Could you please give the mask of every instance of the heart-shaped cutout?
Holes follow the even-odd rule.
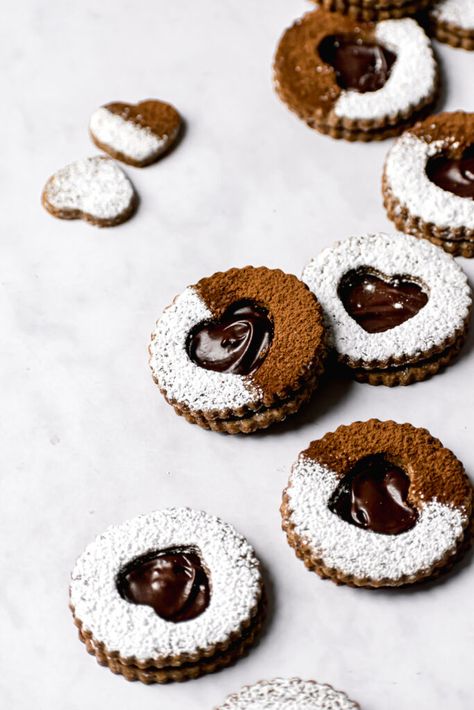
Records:
[[[187,351],[191,360],[202,368],[215,371],[243,375],[249,375],[261,365],[269,350],[273,335],[273,325],[266,310],[252,301],[240,301],[231,305],[218,321],[210,321],[200,324],[190,332],[187,342]]]
[[[175,622],[188,621],[200,615],[209,605],[210,593],[209,580],[197,551],[193,549],[180,549],[176,550],[166,550],[145,555],[133,561],[118,574],[117,587],[120,596],[130,603],[151,606],[157,615],[166,620]]]
[[[42,202],[46,209],[56,217],[64,219],[83,219],[98,226],[112,226],[123,222],[132,215],[136,207],[136,196],[132,183],[118,165],[109,158],[98,156],[77,161],[61,169],[48,180],[42,194]]]
[[[470,145],[464,152],[460,158],[452,158],[444,154],[431,157],[428,161],[426,167],[426,173],[430,181],[439,187],[456,195],[461,197],[474,199],[474,145]]]
[[[366,332],[373,333],[383,332],[400,325],[417,314],[428,302],[428,295],[420,284],[404,276],[395,276],[389,277],[368,268],[358,268],[350,271],[343,276],[338,287],[338,295],[347,312]]]
[[[374,40],[364,40],[359,36],[351,34],[338,34],[326,36],[319,45],[318,49],[321,59],[335,70],[337,83],[341,88],[354,90],[361,93],[376,91],[384,86],[390,75],[392,67],[396,60],[395,54]]]
[[[117,102],[109,103],[95,111],[90,120],[89,128],[91,136],[97,146],[113,157],[124,162],[137,167],[143,167],[154,162],[165,153],[169,151],[177,139],[181,128],[181,117],[175,108],[169,104],[158,100],[147,100],[136,104]]]
[[[382,534],[396,535],[407,531],[415,526],[418,516],[417,511],[407,502],[410,480],[405,471],[387,460],[382,453],[362,458],[342,479],[331,498],[328,506],[331,511],[350,524]]]

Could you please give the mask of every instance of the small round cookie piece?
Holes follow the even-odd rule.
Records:
[[[370,21],[377,21],[389,19],[399,19],[407,16],[414,15],[422,10],[429,5],[432,0],[318,0],[318,4],[326,10],[347,15],[359,20]]]
[[[384,422],[373,420],[342,426],[313,443],[300,455],[292,470],[281,508],[284,529],[289,543],[308,569],[339,584],[346,584],[358,587],[396,587],[421,581],[446,570],[469,546],[472,515],[472,487],[459,460],[426,430],[390,421]]]
[[[429,11],[429,22],[430,30],[434,37],[440,41],[448,44],[454,47],[458,47],[468,50],[474,50],[474,3],[470,0],[436,0]]]
[[[144,167],[156,162],[159,158],[170,150],[177,140],[181,127],[181,117],[177,110],[170,104],[156,100],[147,100],[136,104],[116,102],[109,103],[101,107],[92,114],[89,126],[90,135],[96,146],[108,153],[112,157],[135,167]]]
[[[214,516],[187,508],[170,508],[134,518],[121,525],[110,527],[86,548],[77,561],[71,576],[70,605],[80,638],[99,663],[130,680],[139,680],[145,683],[162,683],[191,679],[227,666],[242,656],[254,641],[263,623],[265,600],[259,563],[251,546],[233,527]]]
[[[276,91],[287,106],[311,127],[334,138],[365,141],[379,140],[398,134],[425,114],[435,102],[438,86],[438,70],[429,39],[419,25],[412,19],[388,20],[376,23],[360,22],[350,17],[318,9],[305,15],[284,33],[277,50],[274,65]]]
[[[61,169],[48,179],[42,193],[42,204],[49,213],[60,219],[81,219],[100,227],[115,226],[129,219],[135,211],[137,204],[137,197],[132,184],[120,167],[110,158],[95,156],[77,161]]]
[[[353,237],[324,250],[305,267],[302,279],[315,294],[324,311],[329,341],[339,361],[356,380],[375,385],[406,385],[426,379],[435,374],[458,354],[466,338],[470,317],[472,298],[466,275],[452,257],[430,243],[408,235],[380,233]]]
[[[261,681],[251,686],[245,686],[239,692],[229,696],[223,705],[219,706],[216,710],[359,710],[360,706],[348,698],[344,692],[338,691],[326,684],[322,684],[311,680],[307,681],[296,678],[277,678],[270,681]]]
[[[431,241],[452,254],[467,257],[474,257],[474,113],[454,112],[432,116],[407,131],[394,143],[386,158],[382,182],[384,205],[389,217],[400,230]]]
[[[250,433],[279,421],[298,410],[311,395],[322,372],[326,350],[322,313],[316,298],[300,280],[281,271],[249,266],[241,269],[236,268],[202,279],[195,285],[189,287],[165,309],[152,334],[149,360],[154,380],[169,403],[189,421],[206,428],[229,433]]]

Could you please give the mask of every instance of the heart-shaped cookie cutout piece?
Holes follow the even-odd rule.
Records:
[[[42,204],[54,216],[63,219],[81,219],[101,227],[116,225],[125,221],[132,215],[136,208],[137,200],[133,185],[119,166],[109,158],[97,156],[77,161],[63,168],[50,177],[45,186],[42,195]]]
[[[262,363],[268,353],[273,335],[273,325],[266,310],[251,301],[239,301],[229,307],[218,321],[210,321],[200,324],[190,332],[187,342],[187,352],[192,361],[202,368],[215,371],[241,375],[248,375],[255,371]]]
[[[407,276],[394,276],[390,277],[370,269],[360,268],[349,271],[343,276],[338,287],[338,295],[347,313],[368,333],[378,333],[386,331],[400,325],[417,314],[428,302],[428,295],[421,285]]]
[[[95,144],[114,158],[136,167],[144,167],[154,162],[170,150],[177,140],[181,127],[181,117],[177,110],[170,104],[157,100],[148,100],[135,104],[115,102],[104,105],[92,114],[89,126],[90,134]]]
[[[122,569],[117,578],[117,589],[122,598],[133,604],[151,606],[158,616],[168,621],[179,622],[191,620],[202,614],[209,605],[210,595],[209,580],[197,551],[193,549],[171,549],[162,551],[149,553],[133,561]]]
[[[347,522],[358,527],[382,534],[397,535],[410,530],[416,523],[419,514],[407,501],[410,483],[410,479],[403,469],[387,460],[383,454],[374,454],[361,459],[342,479],[329,501],[329,509]]]
[[[450,192],[460,197],[474,199],[474,145],[470,145],[459,158],[454,158],[447,155],[435,155],[428,160],[426,167],[426,173],[430,181],[442,189]]]
[[[319,45],[318,50],[320,56],[323,61],[333,67],[338,85],[343,89],[353,90],[362,93],[377,91],[383,87],[389,78],[392,67],[396,60],[395,54],[374,40],[366,40],[357,35],[347,34],[327,35]]]

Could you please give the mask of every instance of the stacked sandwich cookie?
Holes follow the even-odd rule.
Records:
[[[396,19],[415,14],[419,12],[429,5],[432,0],[318,0],[318,4],[326,10],[343,14],[348,15],[357,19],[368,21],[391,19]]]
[[[470,0],[435,0],[429,10],[429,24],[430,30],[434,37],[440,41],[448,44],[454,47],[458,47],[467,50],[474,50],[474,3]]]

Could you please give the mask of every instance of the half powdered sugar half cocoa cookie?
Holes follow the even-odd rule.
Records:
[[[219,706],[216,710],[360,710],[360,706],[348,698],[344,692],[336,690],[327,684],[323,684],[310,680],[302,680],[298,678],[277,678],[269,681],[261,681],[253,685],[244,687],[238,692],[228,697],[224,704]]]
[[[368,21],[376,21],[388,19],[397,19],[418,13],[430,4],[433,0],[318,0],[316,3],[326,10],[340,13],[358,19]]]
[[[382,182],[384,205],[389,217],[401,231],[428,239],[452,254],[467,257],[474,257],[474,113],[454,112],[432,116],[405,132],[395,143],[387,155]]]
[[[343,426],[314,442],[301,454],[292,469],[288,486],[283,495],[282,511],[283,525],[289,543],[308,569],[339,584],[346,584],[358,587],[396,587],[425,580],[447,570],[469,546],[472,517],[472,487],[460,461],[426,430],[390,421],[382,422],[374,419]]]
[[[451,256],[432,244],[408,235],[379,233],[352,237],[324,250],[305,267],[302,279],[315,294],[324,311],[329,341],[338,360],[356,380],[374,385],[406,385],[426,379],[451,362],[460,350],[467,336],[472,300],[471,292],[465,273]]]
[[[458,47],[467,50],[474,50],[474,3],[470,0],[435,0],[429,10],[429,24],[430,30],[434,37],[440,41],[448,44],[454,47]]]
[[[280,41],[274,61],[274,73],[276,90],[286,105],[311,127],[334,138],[365,141],[379,140],[398,134],[427,114],[436,99],[439,81],[437,65],[429,39],[420,26],[410,18],[372,23],[355,20],[350,17],[318,9],[305,15],[286,31]]]
[[[108,103],[95,111],[91,117],[89,127],[91,137],[95,144],[114,158],[136,167],[144,167],[153,163],[170,150],[175,143],[179,135],[181,127],[181,117],[177,110],[170,104],[157,100],[149,99],[136,104],[117,102]]]
[[[242,656],[254,642],[263,623],[265,599],[259,563],[251,546],[232,526],[213,516],[187,508],[170,508],[134,518],[121,525],[110,527],[85,549],[73,569],[70,586],[70,605],[80,638],[97,661],[128,680],[139,680],[145,683],[162,683],[191,679],[227,666]]]
[[[322,311],[314,295],[300,280],[281,271],[249,266],[215,274],[186,289],[165,309],[152,334],[149,360],[154,380],[169,403],[189,421],[206,428],[229,433],[249,433],[280,421],[297,410],[311,395],[323,370],[326,348]]]

